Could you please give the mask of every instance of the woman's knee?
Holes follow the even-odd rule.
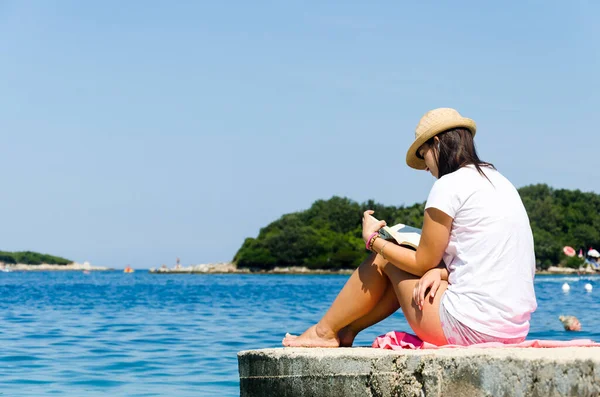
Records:
[[[399,268],[390,262],[386,261],[381,268],[382,270],[390,279],[400,281],[409,280],[420,279],[420,277],[405,271]]]
[[[371,253],[367,259],[363,262],[359,268],[359,270],[366,267],[370,268],[375,267],[381,275],[386,275],[390,280],[400,282],[398,281],[408,280],[419,279],[420,277],[407,272],[399,268],[386,259],[381,255],[377,253]]]
[[[383,268],[389,264],[390,262],[381,255],[377,253],[372,254],[374,255],[373,263],[377,266],[383,270]]]
[[[373,252],[362,262],[361,266],[365,266],[369,267],[374,266],[380,269],[383,274],[383,267],[389,262],[383,258],[380,254]]]

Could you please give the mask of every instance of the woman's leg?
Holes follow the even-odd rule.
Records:
[[[366,259],[350,277],[322,319],[315,325],[306,330],[302,335],[295,337],[290,335],[285,337],[283,341],[283,346],[328,347],[338,347],[340,343],[338,333],[342,328],[366,315],[373,310],[384,295],[388,283],[387,276],[383,271],[383,267],[387,262],[381,256],[374,254]]]
[[[404,272],[391,264],[386,264],[383,271],[395,281],[396,289],[392,285],[391,281],[388,277],[388,286],[384,295],[373,310],[366,315],[356,320],[338,332],[341,347],[350,347],[359,332],[381,321],[391,315],[401,306],[400,302],[408,292],[409,302],[404,301],[403,310],[409,324],[422,339],[432,343],[445,344],[445,335],[443,342],[440,335],[430,335],[432,330],[436,329],[437,325],[430,323],[439,318],[439,303],[447,286],[447,282],[443,281],[436,295],[437,301],[429,298],[422,311],[417,308],[412,299],[412,292],[419,277]]]
[[[426,299],[421,312],[412,300],[412,293],[419,278],[401,270],[385,260],[380,255],[371,255],[352,275],[323,318],[316,325],[311,327],[301,335],[297,337],[290,335],[283,339],[284,346],[329,347],[336,347],[340,345],[340,336],[346,346],[351,337],[345,336],[350,326],[350,331],[358,330],[354,335],[363,329],[382,320],[397,310],[397,304],[401,307],[410,326],[419,337],[425,341],[439,345],[446,343],[439,318],[439,305],[444,292],[447,287],[447,282],[442,282],[434,299]],[[391,294],[387,285],[392,286],[396,299],[396,303],[391,302]]]
[[[371,311],[364,316],[356,320],[343,328],[338,332],[339,344],[340,347],[352,347],[355,337],[363,330],[378,323],[397,311],[400,307],[395,291],[388,278],[387,280],[387,287],[381,299]],[[298,336],[288,334],[288,338],[297,338]]]
[[[400,305],[407,321],[414,332],[424,341],[437,345],[442,345],[447,343],[440,321],[439,312],[441,300],[448,286],[447,281],[442,281],[433,299],[428,294],[421,311],[413,301],[413,291],[420,278],[402,270],[388,262],[383,269],[384,273],[388,276],[393,286]]]
[[[388,278],[387,282],[387,286],[383,296],[373,309],[364,316],[356,320],[339,331],[338,335],[341,347],[352,347],[355,337],[363,330],[382,321],[397,311],[400,307],[394,288]]]

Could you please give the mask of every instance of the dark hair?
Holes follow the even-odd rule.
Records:
[[[439,139],[439,146],[434,144],[434,136],[426,142],[434,152],[438,168],[438,178],[455,171],[467,165],[474,165],[478,172],[489,180],[480,167],[487,167],[495,169],[493,164],[481,161],[478,156],[476,151],[472,133],[467,128],[457,128],[448,130],[436,135]]]

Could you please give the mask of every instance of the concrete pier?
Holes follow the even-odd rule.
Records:
[[[410,350],[395,351],[367,348],[312,349],[304,348],[287,348],[244,351],[238,353],[240,380],[240,393],[241,397],[272,396],[302,397],[311,396],[445,396],[537,396],[541,397],[562,396],[600,396],[600,347],[543,349],[533,348]]]

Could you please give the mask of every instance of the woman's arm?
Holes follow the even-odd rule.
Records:
[[[424,274],[417,283],[413,291],[413,299],[416,304],[422,311],[426,292],[430,295],[431,299],[435,298],[435,295],[439,288],[442,280],[448,281],[449,274],[444,264],[440,263],[436,268],[431,269]]]
[[[410,249],[393,244],[386,244],[386,241],[379,238],[376,239],[372,247],[373,251],[383,255],[386,259],[399,268],[405,271],[420,277],[429,270],[439,265],[441,261],[449,240],[451,229],[453,219],[443,212],[435,208],[428,208],[425,212],[422,233],[420,240],[419,246],[416,252]],[[369,230],[378,226],[377,223],[363,225],[363,236],[370,236]]]
[[[420,275],[440,264],[449,241],[450,237],[453,218],[437,208],[428,208],[425,212],[422,234],[416,254],[417,266],[424,271]]]

